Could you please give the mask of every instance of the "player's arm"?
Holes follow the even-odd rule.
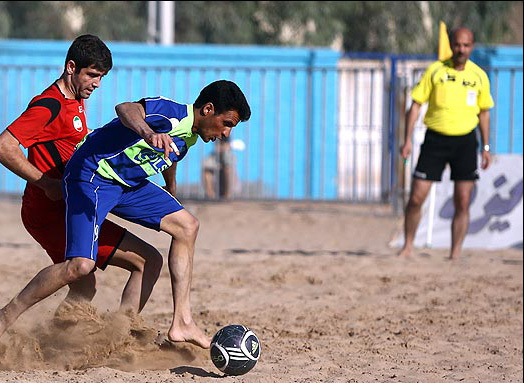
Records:
[[[176,195],[176,170],[177,164],[176,162],[172,163],[174,164],[162,172],[162,174],[166,184],[165,188],[168,192],[174,196]]]
[[[150,145],[164,150],[166,160],[169,156],[169,153],[173,151],[178,155],[180,154],[169,135],[165,133],[157,133],[146,123],[145,119],[146,115],[145,110],[142,104],[137,102],[126,102],[119,104],[115,107],[116,113],[123,125],[137,133],[141,137]]]
[[[482,146],[482,161],[481,165],[482,169],[487,169],[491,162],[491,157],[489,149],[489,139],[490,117],[490,113],[489,109],[482,109],[479,114],[479,123],[481,136]],[[488,148],[485,146],[488,145]]]
[[[421,107],[421,104],[417,103],[414,100],[407,115],[406,124],[404,142],[404,144],[401,149],[401,153],[402,157],[406,159],[411,154],[412,148],[412,138],[416,121],[418,119]]]
[[[412,140],[415,124],[419,116],[422,105],[426,103],[429,99],[434,87],[433,84],[433,79],[435,74],[443,64],[439,61],[435,62],[427,68],[419,82],[414,86],[411,92],[412,103],[406,119],[404,143],[399,151],[401,155],[406,161],[412,151]]]
[[[11,171],[28,182],[34,184],[44,190],[45,194],[52,200],[58,200],[62,198],[61,181],[57,179],[50,178],[44,174],[30,163],[25,156],[20,147],[20,143],[11,133],[7,128],[0,135],[0,162]]]

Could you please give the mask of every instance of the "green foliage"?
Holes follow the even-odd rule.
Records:
[[[344,50],[349,51],[366,51],[400,53],[421,53],[428,44],[427,34],[424,30],[421,20],[421,10],[417,2],[406,2],[394,1],[390,2],[370,1],[351,2],[351,6],[341,8],[337,13],[345,25],[344,36]]]
[[[139,1],[116,2],[112,1],[88,1],[84,2],[68,1],[5,1],[0,10],[0,23],[2,19],[2,8],[8,14],[7,30],[4,37],[13,38],[36,39],[65,39],[70,40],[83,33],[89,33],[96,34],[106,40],[117,40],[142,41],[146,39],[145,31],[147,27],[147,2]],[[77,19],[82,20],[77,30],[74,23]]]
[[[39,39],[43,38],[50,39],[63,39],[67,32],[67,25],[62,16],[59,1],[49,1],[45,2],[39,1],[5,1],[5,9],[9,16],[10,24],[8,33],[6,37],[12,38],[29,39]]]
[[[449,29],[461,25],[470,27],[475,34],[476,42],[485,44],[506,43],[512,39],[508,15],[518,2],[512,1],[487,2],[483,1],[291,1],[177,1],[175,7],[175,41],[182,43],[238,44],[321,46],[336,46],[347,51],[361,51],[401,53],[433,53],[437,50],[439,21],[443,20]],[[148,1],[117,2],[113,1],[0,1],[0,38],[64,39],[69,40],[82,33],[94,33],[107,40],[118,41],[147,41]]]
[[[288,45],[292,44],[301,45],[329,45],[336,33],[342,31],[342,26],[333,16],[332,11],[335,7],[323,7],[319,9],[317,3],[308,1],[188,1],[176,3],[176,41],[187,43],[251,44]],[[307,26],[313,21],[316,28]]]
[[[92,33],[98,35],[101,39],[116,41],[144,41],[148,38],[146,34],[147,28],[147,2],[141,1],[127,1],[123,2],[117,1],[89,1],[85,2],[73,2],[82,6],[85,17],[85,23],[81,31],[84,33]]]
[[[176,20],[175,37],[178,42],[187,43],[206,43],[229,44],[251,44],[256,39],[257,31],[253,29],[254,21],[254,14],[256,10],[256,2],[252,2],[240,1],[236,2],[224,1],[191,1],[189,2],[176,2],[175,14]]]
[[[480,2],[466,1],[453,2],[439,1],[430,3],[435,18],[442,20],[447,24],[449,30],[455,27],[462,26],[467,26],[471,28],[474,33],[476,42],[486,44],[494,44],[507,42],[510,38],[509,34],[511,33],[508,22],[508,16],[516,2],[506,1],[500,1],[492,2],[484,1]]]

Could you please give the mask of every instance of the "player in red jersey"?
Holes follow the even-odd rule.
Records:
[[[41,94],[33,98],[26,109],[0,136],[0,163],[27,181],[22,201],[21,216],[25,228],[46,251],[55,264],[63,262],[65,253],[65,205],[62,194],[61,181],[65,165],[71,156],[76,146],[89,131],[86,125],[84,102],[100,84],[102,79],[112,67],[112,58],[110,50],[97,36],[83,35],[74,40],[68,51],[62,76]],[[162,256],[156,249],[115,223],[106,220],[100,229],[97,268],[105,269],[109,264],[129,270],[131,274],[122,294],[121,309],[137,313],[141,311],[148,299],[162,268]],[[37,284],[38,288],[27,292],[27,287],[0,312],[0,336],[16,317],[19,309],[28,304],[45,289],[45,279]],[[70,289],[63,304],[92,300],[96,292],[96,275],[92,272],[85,277],[69,285]],[[27,159],[19,145],[28,149]],[[73,275],[77,270],[70,270]]]

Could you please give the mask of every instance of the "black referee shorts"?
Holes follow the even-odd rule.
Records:
[[[451,179],[455,181],[478,180],[477,162],[478,156],[478,142],[475,130],[463,136],[447,136],[427,129],[424,141],[421,147],[419,159],[413,177],[415,178],[433,181],[441,181],[442,174],[447,163],[450,163],[451,173]]]

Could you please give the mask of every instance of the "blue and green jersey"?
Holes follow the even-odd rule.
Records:
[[[194,120],[192,104],[180,104],[163,97],[145,98],[139,101],[144,107],[146,115],[145,120],[151,129],[158,133],[166,133],[171,136],[180,153],[179,156],[170,151],[169,159],[164,159],[164,150],[149,145],[136,133],[123,125],[120,119],[116,118],[104,126],[87,135],[79,145],[70,160],[68,166],[72,178],[88,180],[95,173],[107,179],[113,180],[125,186],[135,186],[148,177],[160,173],[185,156],[189,148],[197,142],[198,135],[192,132],[192,128]]]

